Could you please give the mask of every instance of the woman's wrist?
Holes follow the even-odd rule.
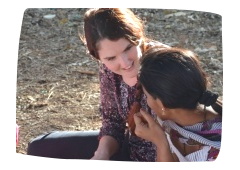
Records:
[[[95,150],[94,157],[93,155],[92,159],[101,160],[109,160],[110,158],[109,153],[108,155],[105,151],[105,153],[97,150],[96,152]]]
[[[95,152],[93,158],[91,159],[107,160],[109,160],[112,155],[117,151],[119,147],[117,142],[113,137],[109,136],[105,136],[101,138],[98,148]]]

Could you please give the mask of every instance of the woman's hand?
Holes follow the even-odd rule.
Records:
[[[90,159],[93,160],[109,160],[111,156],[117,152],[119,148],[119,146],[117,142],[113,137],[109,136],[103,136],[100,140],[98,147],[94,154],[94,156]]]
[[[84,165],[83,169],[86,170],[108,170],[109,168],[110,163],[108,162],[86,162]],[[106,158],[102,159],[104,158],[100,158],[100,156],[95,155],[89,160],[95,160],[102,161],[100,160],[108,161],[110,160]]]
[[[135,134],[140,137],[144,139],[152,142],[156,145],[160,144],[162,139],[164,138],[166,141],[166,137],[164,132],[160,125],[156,122],[154,120],[151,116],[150,114],[145,111],[141,109],[140,111],[141,112],[134,115],[134,120],[136,125]]]

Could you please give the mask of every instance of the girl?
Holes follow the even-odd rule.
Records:
[[[216,159],[220,150],[221,140],[222,118],[222,102],[218,100],[217,101],[218,95],[211,92],[208,89],[209,82],[206,74],[200,66],[197,56],[189,50],[177,48],[167,48],[165,49],[154,47],[145,53],[142,59],[139,79],[143,87],[143,90],[147,97],[147,102],[149,106],[157,114],[159,124],[150,117],[146,110],[141,109],[140,113],[134,115],[136,126],[135,132],[137,136],[152,142],[157,146],[157,161],[211,161]]]

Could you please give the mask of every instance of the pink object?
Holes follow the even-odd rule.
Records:
[[[18,126],[13,122],[11,120],[0,108],[0,168],[1,170],[4,163],[8,158],[13,148],[17,143],[18,137]]]
[[[18,137],[19,131],[19,127],[16,123],[16,146],[18,143]]]

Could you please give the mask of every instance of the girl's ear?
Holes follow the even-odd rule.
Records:
[[[157,115],[161,117],[166,115],[165,108],[162,102],[159,98],[156,98],[156,102],[159,109],[157,110],[159,110],[157,114],[158,114],[160,115]]]
[[[162,102],[159,98],[156,98],[156,100],[157,104],[160,109],[165,108]]]

